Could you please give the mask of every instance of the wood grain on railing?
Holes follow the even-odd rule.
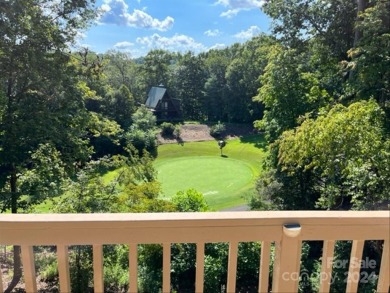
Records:
[[[62,245],[57,245],[57,257],[58,263],[59,281],[60,291],[63,292],[71,292],[70,280],[69,259],[69,253],[68,246]]]
[[[270,212],[181,213],[125,214],[14,214],[0,214],[0,245],[22,245],[22,256],[26,289],[36,293],[36,279],[32,246],[47,245],[57,245],[59,275],[61,292],[70,292],[68,245],[93,245],[94,282],[95,292],[103,292],[103,244],[129,244],[129,292],[137,292],[138,263],[137,250],[139,244],[163,244],[163,292],[170,292],[171,245],[177,243],[196,243],[196,292],[204,292],[204,283],[205,243],[229,242],[227,289],[229,293],[234,292],[236,288],[237,262],[238,246],[239,242],[261,242],[261,255],[259,277],[259,292],[267,292],[269,286],[268,281],[271,243],[275,243],[275,261],[273,269],[273,292],[297,292],[302,241],[320,240],[324,242],[321,273],[331,277],[334,241],[345,240],[354,242],[351,257],[355,261],[361,259],[364,240],[384,240],[384,244],[377,292],[388,292],[389,286],[389,211],[383,211],[296,211],[274,211]],[[347,285],[347,292],[357,292],[357,281]],[[356,275],[360,275],[360,267],[348,269],[352,279]],[[329,292],[330,282],[321,282],[321,291]]]
[[[380,273],[378,281],[377,292],[389,292],[390,276],[390,252],[389,254],[390,246],[390,241],[388,238],[384,243],[381,261]]]
[[[332,280],[332,269],[334,253],[335,241],[333,240],[325,240],[323,244],[322,263],[321,262],[320,284],[320,288],[319,292],[328,292],[330,291],[330,287]]]
[[[261,244],[260,266],[259,273],[259,292],[268,292],[269,282],[269,272],[270,258],[270,254],[271,242],[269,241],[262,241]]]
[[[203,293],[204,291],[204,269],[205,247],[205,243],[199,241],[196,245],[196,275],[195,292]]]
[[[104,292],[104,282],[103,261],[103,246],[100,244],[96,244],[98,245],[93,245],[93,260],[94,284],[94,288],[95,292]]]
[[[138,247],[136,243],[131,243],[129,246],[129,293],[137,293],[138,291],[138,280],[137,282],[138,276],[138,253],[137,249]]]
[[[31,245],[22,245],[21,248],[22,259],[24,276],[26,291],[27,292],[37,292],[36,274],[35,269],[35,263],[33,250],[33,246]]]

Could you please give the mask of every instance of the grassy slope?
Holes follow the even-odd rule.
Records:
[[[261,170],[261,165],[265,155],[265,150],[266,144],[262,136],[258,135],[251,135],[239,139],[229,140],[222,152],[230,159],[242,161],[246,166],[250,168],[254,179],[258,176]],[[155,163],[157,168],[166,161],[188,157],[210,156],[214,158],[224,159],[220,157],[220,151],[216,141],[206,141],[204,142],[189,142],[182,145],[176,144],[168,144],[159,146],[158,151],[158,157]],[[217,210],[237,206],[246,203],[245,196],[250,193],[253,188],[253,180],[234,192],[212,197],[212,194],[205,196],[211,208]],[[35,207],[34,213],[43,213],[50,212],[54,204],[52,200],[48,200]],[[103,178],[108,181],[116,175],[115,171],[105,174]],[[176,191],[183,189],[179,186],[176,190],[174,186],[172,188]]]
[[[214,209],[218,210],[235,206],[246,203],[245,196],[249,194],[253,188],[254,179],[258,176],[261,170],[261,164],[265,156],[265,142],[262,136],[258,135],[251,135],[239,139],[229,140],[223,152],[229,162],[236,161],[237,171],[237,177],[240,172],[246,173],[243,169],[247,168],[251,169],[252,177],[249,181],[247,175],[243,174],[243,184],[234,190],[227,188],[223,190],[223,194],[216,195],[210,194],[205,196],[210,206]],[[184,143],[183,145],[175,144],[168,144],[159,146],[157,159],[155,165],[158,170],[168,163],[171,168],[175,165],[170,163],[173,160],[179,160],[178,169],[183,167],[182,163],[179,158],[192,157],[195,159],[198,156],[225,159],[220,157],[220,151],[216,141],[207,141],[205,142],[198,142]],[[194,179],[190,180],[193,176],[193,173],[189,172],[187,181],[182,169],[180,169],[176,175],[174,169],[170,175],[176,179],[169,181],[170,186],[162,188],[171,195],[173,189],[180,190],[192,187]],[[219,178],[219,176],[207,176],[199,179],[210,185],[215,181],[216,186],[220,186],[225,180],[234,177],[234,169],[227,167],[225,176]],[[211,167],[219,162],[212,160],[205,163],[205,167],[209,166]],[[193,163],[193,160],[188,160],[189,164]],[[210,190],[214,189],[210,186]]]

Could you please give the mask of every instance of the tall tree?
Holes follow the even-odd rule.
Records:
[[[346,68],[350,73],[346,88],[346,96],[353,99],[369,99],[373,96],[386,113],[386,127],[390,130],[390,108],[389,104],[390,96],[390,60],[389,56],[390,48],[390,1],[379,1],[374,5],[372,4],[359,14],[359,18],[356,27],[357,31],[359,31],[358,40],[356,40],[354,48],[351,48],[348,52],[350,58],[348,62],[344,62]]]
[[[389,162],[390,158],[389,147],[390,142],[384,134],[383,127],[384,112],[374,100],[356,102],[347,107],[340,105],[335,106],[328,112],[322,113],[316,120],[306,119],[295,131],[291,130],[284,133],[281,137],[278,157],[281,168],[289,174],[294,174],[296,169],[301,169],[305,172],[311,173],[316,177],[315,188],[321,193],[316,205],[322,208],[331,209],[343,208],[348,209],[352,207],[356,209],[373,209],[387,199],[389,191]]]
[[[205,97],[203,107],[203,112],[206,114],[209,121],[217,121],[221,120],[226,121],[228,120],[227,113],[227,105],[226,101],[227,93],[226,77],[225,77],[227,68],[231,61],[231,58],[228,53],[228,49],[222,50],[211,50],[202,56],[205,61],[207,76],[204,87],[204,95]]]
[[[310,66],[309,58],[311,54],[303,52],[301,53],[294,49],[289,49],[279,45],[275,45],[269,53],[268,63],[263,74],[260,79],[261,87],[258,94],[254,99],[262,102],[265,107],[264,118],[256,124],[265,130],[268,138],[271,142],[275,141],[283,131],[296,127],[299,123],[299,117],[310,111],[316,110],[330,100],[329,94],[323,89],[318,77],[318,73]]]
[[[110,50],[104,56],[105,60],[107,63],[104,67],[103,73],[107,76],[107,82],[111,87],[116,88],[120,88],[123,84],[127,87],[137,102],[144,103],[145,94],[143,91],[142,93],[141,84],[140,65],[135,63],[135,61],[131,59],[130,55],[126,53],[118,51]]]
[[[262,105],[253,101],[252,98],[257,94],[257,90],[259,86],[259,77],[262,75],[267,64],[269,50],[275,42],[274,38],[265,35],[261,35],[250,40],[243,44],[239,54],[228,66],[226,74],[226,79],[228,91],[227,97],[228,115],[228,120],[235,122],[253,122],[253,120],[262,118]]]
[[[61,154],[61,160],[67,165],[69,170],[74,162],[85,160],[89,153],[86,143],[83,139],[83,129],[87,120],[83,106],[83,90],[79,87],[74,68],[69,65],[68,46],[73,43],[78,31],[87,25],[88,21],[94,17],[93,0],[66,1],[32,0],[21,0],[19,1],[1,1],[0,6],[0,25],[1,29],[0,46],[0,74],[1,86],[0,90],[4,107],[1,112],[0,123],[0,136],[1,204],[2,211],[9,208],[15,214],[18,210],[18,202],[20,195],[18,180],[21,172],[28,166],[31,159],[31,153],[38,149],[43,143],[51,143]],[[14,276],[6,292],[10,292],[21,278],[19,246],[14,248],[15,269]]]
[[[180,56],[172,75],[172,83],[171,81],[173,92],[175,97],[180,99],[182,104],[183,112],[185,118],[195,120],[202,119],[202,115],[203,95],[203,88],[205,80],[205,73],[203,61],[200,57],[196,56],[193,53],[189,52]]]
[[[150,51],[145,57],[141,69],[143,88],[143,94],[146,96],[151,87],[161,85],[167,86],[169,82],[169,78],[170,74],[171,66],[170,66],[173,60],[173,54],[167,51],[158,49]]]
[[[130,126],[131,122],[131,116],[136,110],[135,106],[135,102],[133,97],[128,88],[124,84],[118,90],[110,91],[106,96],[104,100],[104,113],[110,118],[115,121],[125,130]]]

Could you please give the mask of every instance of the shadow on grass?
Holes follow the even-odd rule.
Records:
[[[267,144],[266,139],[265,139],[263,134],[252,134],[254,135],[249,135],[240,137],[240,142],[242,143],[246,143],[251,144],[255,147],[260,149],[264,149],[264,151],[267,147]]]
[[[181,145],[182,146],[184,146],[184,142],[182,138],[180,137],[176,137],[176,139],[177,143]]]
[[[226,158],[228,158],[228,156],[223,154],[222,153],[221,157]]]

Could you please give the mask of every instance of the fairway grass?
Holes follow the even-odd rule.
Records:
[[[197,142],[193,142],[181,144],[167,144],[159,146],[158,151],[158,157],[155,162],[155,166],[158,172],[158,179],[162,184],[162,198],[169,198],[178,191],[183,191],[193,188],[203,193],[208,204],[213,210],[219,210],[234,207],[247,203],[247,197],[253,190],[256,177],[261,173],[261,165],[266,153],[264,140],[262,136],[258,135],[253,135],[239,139],[229,140],[223,151],[224,156],[220,156],[220,150],[216,141]]]

